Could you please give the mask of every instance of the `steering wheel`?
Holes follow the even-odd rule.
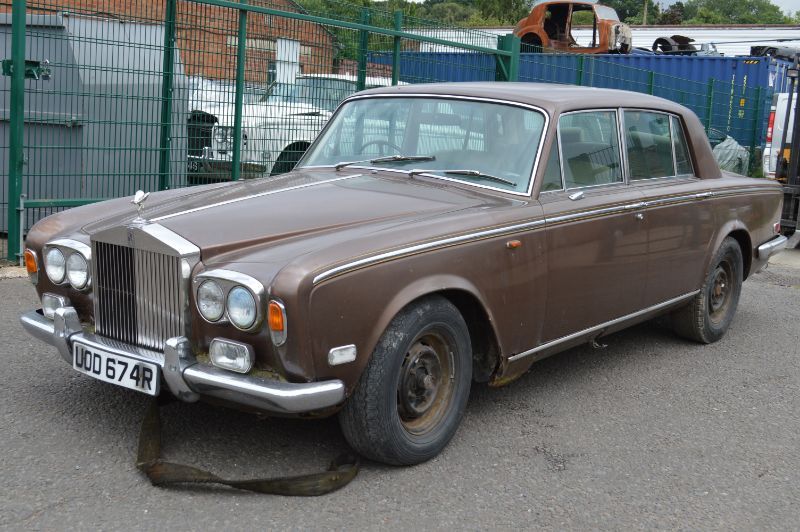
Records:
[[[394,149],[398,154],[402,152],[402,148],[388,141],[384,140],[375,140],[362,144],[358,151],[359,154],[363,154],[365,148],[372,145],[381,146],[381,149],[379,149],[379,155],[383,156],[384,154],[383,146]]]

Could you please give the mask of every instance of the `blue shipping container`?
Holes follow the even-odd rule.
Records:
[[[654,94],[687,106],[696,112],[706,126],[731,135],[745,146],[761,145],[763,141],[771,93],[788,91],[789,81],[786,75],[788,62],[762,57],[636,55],[520,54],[519,80],[570,84],[630,90]],[[492,55],[468,52],[401,52],[400,80],[411,83],[442,81],[481,81],[494,79],[494,59]],[[371,54],[369,62],[391,65],[392,53],[381,52]]]

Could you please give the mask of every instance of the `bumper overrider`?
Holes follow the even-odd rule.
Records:
[[[40,310],[27,312],[19,318],[27,332],[36,338],[57,348],[63,359],[72,366],[73,360],[73,344],[77,341],[84,345],[143,362],[157,365],[161,368],[165,383],[171,393],[185,402],[196,402],[202,397],[216,398],[227,402],[278,414],[297,414],[323,410],[341,404],[345,398],[345,388],[343,382],[339,380],[305,383],[291,383],[240,374],[198,363],[193,354],[189,341],[184,337],[171,338],[166,341],[164,352],[148,350],[99,336],[83,329],[74,307],[63,307],[56,310],[53,320],[46,318]]]

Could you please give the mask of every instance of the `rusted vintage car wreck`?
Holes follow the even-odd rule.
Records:
[[[391,464],[415,464],[437,455],[457,430],[473,380],[500,386],[525,373],[537,360],[661,314],[670,313],[677,333],[699,342],[714,342],[724,334],[736,310],[742,281],[758,270],[787,240],[778,234],[782,195],[779,184],[720,172],[699,121],[687,108],[650,96],[620,91],[535,84],[464,83],[380,88],[348,98],[293,172],[277,177],[162,192],[119,199],[67,211],[38,222],[27,236],[26,262],[43,308],[21,316],[29,333],[53,345],[73,368],[101,380],[150,394],[169,393],[185,401],[205,400],[278,415],[326,416],[338,413],[345,436],[360,454]]]
[[[596,0],[581,0],[571,1],[543,0],[535,3],[529,15],[517,23],[514,32],[522,41],[523,52],[536,52],[548,49],[581,54],[631,53],[632,48],[632,34],[629,26],[621,21],[613,8],[599,4]],[[592,40],[587,43],[580,43],[573,37],[572,30],[581,18],[592,27]]]

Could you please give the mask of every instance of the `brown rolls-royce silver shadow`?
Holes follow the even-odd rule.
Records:
[[[662,314],[669,314],[677,334],[707,344],[721,338],[733,319],[742,283],[787,243],[779,233],[782,193],[777,183],[720,172],[696,115],[678,104],[632,92],[522,83],[467,83],[389,87],[359,93],[342,104],[294,171],[278,177],[137,195],[70,210],[44,219],[29,230],[25,259],[43,307],[20,318],[30,334],[54,346],[72,368],[96,379],[152,395],[169,393],[186,402],[205,400],[264,413],[310,417],[336,414],[349,444],[366,457],[391,464],[415,464],[437,455],[457,431],[472,381],[502,386],[524,373],[539,359]]]

